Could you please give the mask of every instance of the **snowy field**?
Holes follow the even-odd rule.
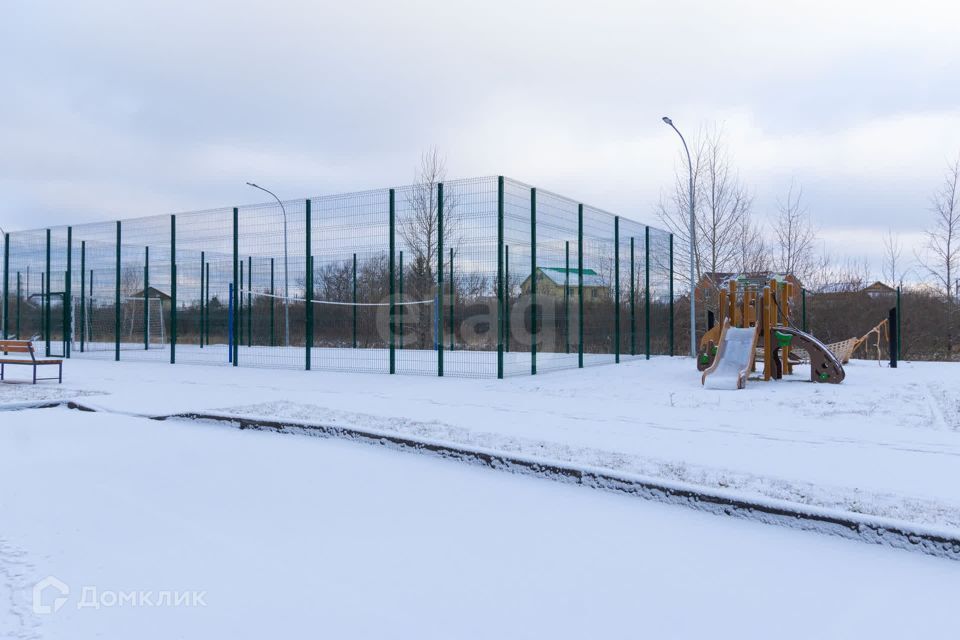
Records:
[[[356,443],[55,408],[0,413],[0,638],[91,638],[511,638],[556,637],[754,638],[949,637],[955,627],[954,603],[960,563],[835,538],[753,523]],[[146,366],[87,367],[67,367],[78,386],[150,391],[101,397],[100,402],[139,409],[217,403],[249,394],[255,372],[206,369],[186,383],[170,382],[172,369]],[[367,396],[375,401],[414,382],[376,377],[356,377],[355,401]],[[265,394],[280,394],[291,378],[271,376]],[[48,575],[59,579],[33,600],[33,586]],[[329,378],[298,374],[313,387]],[[509,391],[532,396],[530,388]]]
[[[808,371],[800,366],[793,377],[777,382],[751,381],[743,392],[704,390],[690,359],[657,358],[497,381],[412,376],[395,376],[142,363],[73,359],[65,366],[65,383],[61,386],[0,385],[0,406],[44,397],[60,398],[83,394],[83,403],[99,409],[144,415],[207,412],[375,430],[707,487],[746,496],[795,502],[844,512],[862,513],[960,532],[960,364],[904,363],[896,370],[868,361],[851,361],[842,385],[817,385],[806,382]]]

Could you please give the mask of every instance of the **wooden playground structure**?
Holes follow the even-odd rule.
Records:
[[[730,278],[718,292],[718,315],[716,324],[707,331],[701,339],[697,362],[698,368],[703,374],[703,381],[718,368],[716,360],[724,356],[722,347],[727,343],[726,335],[730,328],[739,330],[753,328],[755,333],[748,347],[752,352],[744,361],[746,369],[740,373],[737,385],[741,389],[748,373],[755,372],[757,359],[763,362],[762,380],[780,379],[785,374],[792,374],[794,365],[809,361],[812,382],[841,383],[845,376],[841,360],[834,351],[811,335],[794,327],[790,319],[791,310],[790,305],[795,292],[793,283],[772,278],[761,288],[754,285],[741,286],[736,278]],[[867,338],[868,334],[863,339],[855,340],[849,347],[849,354]]]

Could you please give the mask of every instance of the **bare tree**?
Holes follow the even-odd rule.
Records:
[[[955,278],[960,270],[960,156],[946,170],[943,183],[931,199],[931,209],[934,214],[934,224],[926,233],[925,255],[918,255],[918,261],[939,289],[944,293],[948,302],[954,301],[955,293]]]
[[[758,273],[770,270],[770,261],[762,227],[756,223],[748,216],[744,216],[741,221],[738,237],[738,244],[735,262],[736,268],[740,273]]]
[[[817,231],[810,218],[809,213],[802,200],[802,188],[792,180],[785,200],[778,201],[778,214],[774,229],[777,247],[776,269],[786,274],[793,274],[803,281],[810,279],[816,266],[816,258],[814,252]]]
[[[735,170],[722,129],[714,126],[700,131],[690,148],[693,171],[695,207],[694,215],[697,240],[694,252],[696,278],[699,280],[703,273],[736,270],[746,262],[740,253],[743,245],[745,225],[752,225],[749,221],[752,207],[752,197]],[[656,208],[656,214],[664,225],[674,234],[676,258],[679,264],[686,264],[689,260],[690,233],[689,226],[689,178],[684,157],[676,170],[673,189],[668,197],[662,196]],[[677,278],[686,282],[687,275],[678,270]],[[747,237],[751,242],[756,238],[751,232]]]
[[[895,235],[889,228],[884,239],[884,258],[882,274],[884,279],[893,287],[902,286],[906,272],[903,256],[903,246],[899,235]]]
[[[420,165],[417,170],[415,183],[406,196],[408,211],[399,217],[399,231],[410,257],[408,272],[408,290],[411,295],[421,299],[432,296],[437,282],[438,259],[448,261],[441,268],[448,264],[451,249],[455,258],[459,250],[459,222],[456,194],[445,192],[443,206],[443,230],[442,241],[444,256],[438,256],[440,245],[440,211],[438,205],[438,185],[444,181],[446,176],[445,160],[434,146],[421,154]],[[419,323],[421,344],[429,343],[430,326],[425,323]]]

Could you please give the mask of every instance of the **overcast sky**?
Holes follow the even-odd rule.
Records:
[[[669,114],[686,134],[712,122],[723,125],[739,173],[755,194],[756,213],[767,217],[795,178],[828,246],[835,252],[876,259],[888,226],[913,243],[929,219],[929,199],[948,161],[960,154],[960,11],[955,3],[813,2],[459,2],[455,0],[378,2],[166,0],[156,2],[3,0],[0,45],[3,97],[0,101],[0,225],[8,230],[208,208],[263,200],[243,182],[254,180],[289,198],[410,183],[420,151],[435,144],[447,157],[450,177],[503,174],[654,225],[653,206],[672,179],[680,142],[659,118]]]

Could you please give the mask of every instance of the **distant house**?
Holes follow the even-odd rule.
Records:
[[[132,300],[142,299],[145,297],[149,299],[159,299],[161,302],[161,307],[164,312],[168,312],[170,308],[172,298],[170,295],[152,286],[151,286],[146,289],[146,297],[144,294],[144,290],[139,290],[128,296],[128,299],[134,299]]]
[[[869,298],[880,298],[894,296],[896,295],[896,289],[878,281],[877,281],[861,289],[861,292],[866,294]]]
[[[564,297],[565,288],[568,284],[570,301],[578,298],[580,270],[573,268],[568,270],[564,267],[537,267],[536,274],[537,292],[538,296],[546,296],[560,299]],[[611,295],[611,291],[601,276],[592,269],[583,269],[582,273],[583,279],[584,301],[597,301],[609,299]],[[521,291],[525,296],[530,293],[532,277],[528,276],[521,284]]]

